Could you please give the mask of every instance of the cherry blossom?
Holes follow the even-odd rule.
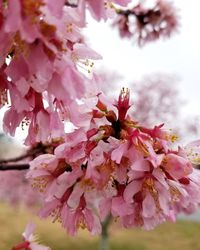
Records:
[[[165,129],[163,123],[150,127],[142,125],[131,115],[130,93],[128,89],[122,88],[118,100],[112,100],[100,91],[100,79],[94,69],[95,60],[103,59],[101,55],[88,46],[82,31],[87,26],[87,9],[96,21],[113,19],[114,25],[118,27],[122,37],[133,37],[140,46],[149,41],[153,41],[160,37],[169,37],[177,28],[178,23],[174,7],[163,0],[155,1],[154,7],[147,7],[142,2],[134,6],[129,5],[133,1],[127,0],[100,1],[92,0],[60,0],[56,1],[46,0],[9,0],[0,2],[0,107],[8,105],[3,124],[4,131],[14,136],[18,126],[28,127],[28,134],[25,140],[25,144],[36,148],[38,144],[49,145],[48,149],[35,154],[28,165],[29,170],[26,175],[34,190],[39,190],[43,204],[38,215],[42,218],[52,217],[53,221],[59,221],[64,229],[71,235],[75,235],[80,228],[86,228],[92,234],[101,234],[103,221],[111,216],[120,219],[124,227],[141,227],[148,230],[168,220],[175,221],[177,216],[180,212],[193,213],[200,203],[200,174],[193,166],[198,160],[199,141],[185,147],[173,145],[177,137]],[[19,250],[24,248],[28,250],[50,249],[36,243],[33,233],[35,227],[29,223],[23,235],[24,241],[12,249]],[[72,132],[67,132],[66,125],[71,124]]]
[[[179,212],[192,213],[197,207],[200,201],[200,192],[195,192],[199,185],[200,174],[193,167],[191,162],[183,148],[173,149],[174,138],[170,133],[163,129],[163,124],[150,128],[144,127],[130,117],[128,113],[130,106],[129,100],[130,94],[128,90],[124,89],[120,93],[118,101],[112,103],[103,95],[99,94],[96,104],[90,112],[90,116],[84,116],[91,121],[84,127],[78,127],[72,132],[66,134],[65,141],[55,148],[54,154],[40,156],[31,162],[31,168],[27,175],[34,185],[44,196],[44,203],[40,214],[41,218],[53,215],[55,220],[60,220],[64,228],[71,234],[75,234],[78,228],[86,227],[92,233],[100,233],[100,221],[105,219],[110,214],[114,217],[120,217],[125,228],[138,226],[148,229],[152,229],[157,225],[167,220],[174,220]],[[90,216],[85,216],[87,210]]]
[[[20,250],[24,249],[29,250],[50,250],[50,248],[37,243],[36,240],[36,236],[32,233],[34,233],[36,227],[35,224],[31,223],[27,224],[26,228],[22,235],[24,241],[13,247],[12,250]]]
[[[137,5],[132,8],[125,9],[118,9],[117,12],[119,14],[118,18],[114,22],[114,26],[118,26],[120,36],[123,38],[125,37],[129,38],[133,37],[133,39],[137,42],[139,46],[142,46],[149,42],[156,40],[161,37],[165,38],[171,36],[171,34],[177,31],[178,24],[178,20],[173,6],[171,2],[160,0],[156,0],[153,7],[149,7],[145,6],[145,2],[141,2]]]

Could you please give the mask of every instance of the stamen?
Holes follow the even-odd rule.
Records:
[[[4,105],[8,104],[8,101],[7,90],[3,90],[1,91],[0,92],[0,105]]]

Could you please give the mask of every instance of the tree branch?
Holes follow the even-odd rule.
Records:
[[[49,153],[50,148],[52,151],[51,147],[53,147],[53,144],[46,144],[38,143],[37,145],[27,150],[27,152],[19,156],[12,158],[4,159],[0,159],[0,167],[3,163],[3,165],[7,166],[9,165],[10,167],[10,163],[16,163],[29,157],[33,157],[31,158],[33,159],[39,155],[42,154]],[[23,165],[22,163],[19,165]],[[19,164],[14,164],[17,165]]]
[[[108,228],[112,220],[112,216],[110,215],[108,215],[104,222],[101,223],[102,225],[101,239],[100,240],[99,250],[108,250],[110,249],[108,239],[109,239]]]
[[[3,165],[4,164],[0,165],[0,171],[4,171],[17,170],[26,170],[30,168],[30,166],[27,162],[27,164],[11,164],[7,165],[9,164],[5,165],[7,164]]]
[[[8,163],[12,162],[16,162],[27,158],[32,156],[43,151],[43,148],[34,148],[36,149],[32,149],[30,150],[26,153],[22,155],[12,158],[0,160],[0,164]]]

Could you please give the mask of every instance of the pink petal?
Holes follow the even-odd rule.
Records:
[[[27,225],[23,234],[22,234],[26,241],[27,239],[28,241],[31,239],[29,239],[31,235],[32,235],[36,228],[36,225],[34,223],[31,223],[27,224]]]
[[[156,210],[156,208],[154,200],[151,194],[148,192],[146,195],[145,199],[143,201],[142,206],[143,208],[142,213],[144,217],[150,217],[155,216]]]
[[[127,185],[124,191],[124,192],[123,196],[125,201],[128,203],[132,203],[133,201],[133,197],[136,193],[140,191],[142,187],[142,185],[141,181],[133,181]]]
[[[8,3],[8,12],[5,25],[5,31],[9,33],[10,32],[16,32],[19,28],[21,24],[21,8],[20,1],[18,0],[9,0]]]
[[[79,57],[77,58],[84,59],[93,59],[95,60],[102,59],[102,56],[101,56],[96,52],[90,48],[85,45],[80,43],[76,43],[73,48],[73,53],[74,53]]]
[[[84,192],[84,190],[82,186],[81,188],[81,184],[76,184],[74,188],[73,189],[72,193],[71,193],[70,197],[69,197],[67,202],[68,206],[74,209],[75,209],[79,206],[80,200],[81,197]]]
[[[111,155],[111,159],[117,163],[118,165],[121,161],[121,159],[122,157],[128,149],[128,142],[126,141],[125,143],[121,143],[117,148],[112,151]]]
[[[112,209],[111,207],[112,215],[115,216],[125,216],[133,213],[133,209],[132,205],[129,204],[125,202],[126,201],[122,198],[124,197],[114,197],[112,200]]]

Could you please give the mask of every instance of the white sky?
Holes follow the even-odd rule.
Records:
[[[105,23],[92,23],[88,25],[88,29],[86,32],[88,35],[91,46],[103,56],[102,66],[111,70],[118,72],[123,76],[125,76],[128,82],[141,79],[145,75],[153,73],[164,73],[175,74],[181,80],[179,86],[181,97],[188,102],[184,109],[185,116],[192,114],[200,114],[199,107],[200,100],[199,95],[200,89],[199,85],[200,81],[200,36],[199,19],[200,1],[194,0],[175,0],[174,3],[179,10],[180,21],[181,25],[177,34],[166,40],[161,40],[157,42],[149,43],[144,47],[140,49],[129,40],[120,40],[116,29],[110,29]]]

